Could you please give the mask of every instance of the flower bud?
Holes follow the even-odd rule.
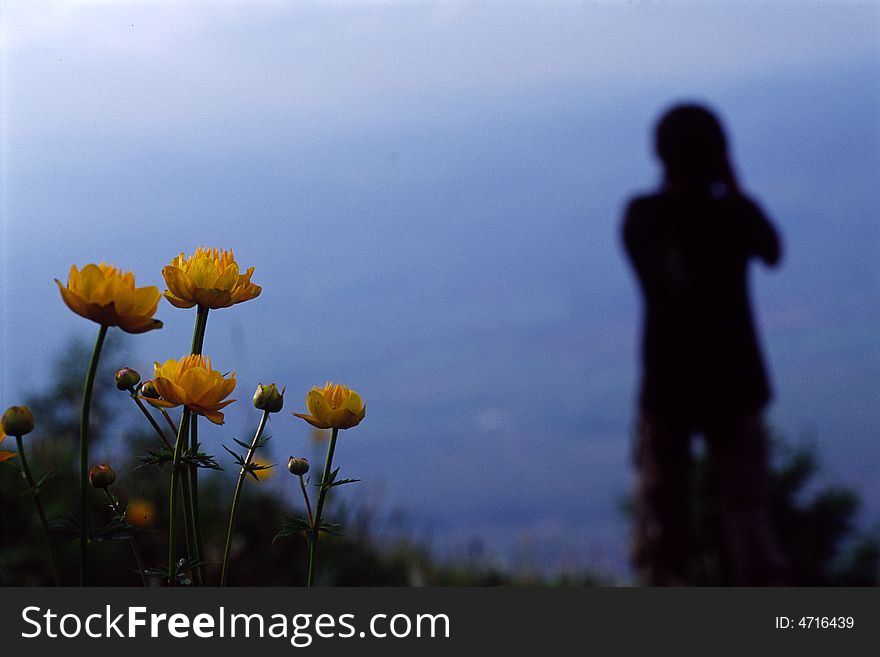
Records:
[[[140,388],[139,392],[140,396],[145,398],[152,399],[159,399],[161,396],[154,384],[152,380],[146,380]]]
[[[89,481],[92,486],[97,489],[105,489],[112,485],[116,479],[116,474],[109,464],[100,464],[92,467],[89,471]]]
[[[283,407],[284,399],[283,401],[284,389],[279,393],[275,384],[273,383],[267,385],[259,384],[253,398],[253,403],[255,408],[272,413],[279,412]]]
[[[290,456],[288,463],[288,469],[291,474],[301,476],[305,474],[309,471],[310,467],[309,461],[303,457],[296,457]]]
[[[0,423],[3,432],[12,436],[22,436],[31,432],[35,426],[33,414],[27,406],[12,406],[3,413]]]
[[[140,374],[132,368],[124,367],[115,372],[115,379],[116,387],[120,390],[129,390],[135,387],[140,381]]]

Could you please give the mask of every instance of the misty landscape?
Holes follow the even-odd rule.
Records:
[[[858,527],[875,533],[880,525],[880,340],[880,228],[880,21],[876,5],[729,5],[690,12],[687,5],[523,5],[505,13],[500,6],[443,4],[281,8],[251,13],[231,3],[205,15],[198,8],[94,5],[32,15],[24,4],[10,7],[3,47],[3,189],[0,396],[4,408],[52,379],[51,364],[70,336],[92,341],[94,328],[74,318],[59,300],[53,278],[65,279],[71,264],[106,261],[136,272],[139,284],[163,287],[161,268],[180,252],[202,245],[233,249],[264,293],[234,313],[211,316],[205,350],[220,371],[236,370],[239,383],[224,426],[205,426],[201,437],[210,452],[252,430],[251,392],[260,381],[288,386],[285,412],[271,420],[271,457],[279,463],[312,449],[309,428],[286,411],[303,411],[306,390],[327,380],[345,380],[369,402],[363,426],[342,436],[338,464],[364,481],[340,496],[400,516],[398,530],[424,540],[441,556],[479,555],[489,561],[547,571],[588,568],[626,581],[629,522],[624,507],[632,485],[631,452],[637,378],[640,308],[636,285],[621,248],[620,223],[627,199],[657,186],[660,173],[650,150],[654,121],[669,104],[683,99],[704,101],[718,111],[729,132],[741,182],[781,230],[784,256],[780,270],[752,269],[753,298],[775,394],[767,422],[791,444],[815,444],[821,465],[817,483],[850,486],[862,497]],[[126,342],[127,365],[148,373],[153,363],[184,354],[193,325],[163,300],[156,315],[166,327]],[[294,482],[277,478],[265,483],[294,493]]]

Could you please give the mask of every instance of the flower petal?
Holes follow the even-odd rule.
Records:
[[[212,376],[213,372],[210,373],[201,367],[190,367],[184,371],[175,382],[186,394],[188,404],[199,404],[202,396],[207,392],[209,393],[216,379]]]
[[[185,390],[173,381],[162,377],[154,377],[154,385],[162,398],[177,405],[182,404],[187,404],[192,401]]]
[[[195,304],[195,302],[191,302],[180,299],[171,294],[169,291],[165,291],[163,296],[174,306],[178,308],[187,309],[193,307]]]
[[[55,278],[55,281],[59,288],[63,300],[70,310],[79,315],[88,318],[87,311],[87,305],[82,299],[69,289],[65,287]]]
[[[232,262],[225,268],[215,282],[211,287],[228,291],[232,291],[238,282],[239,278],[239,271],[236,263]]]
[[[163,399],[151,398],[138,395],[139,398],[149,403],[155,407],[170,408],[175,407],[181,405],[178,403],[174,403]]]
[[[235,388],[237,383],[235,378],[235,372],[232,373],[229,378],[225,378],[218,372],[211,372],[212,376],[212,382],[210,386],[206,388],[198,398],[193,401],[200,405],[204,405],[215,404],[229,395]]]
[[[293,415],[302,419],[306,421],[313,426],[319,429],[329,429],[332,427],[328,424],[327,424],[312,416],[298,413],[293,413]]]
[[[193,285],[193,289],[204,288],[211,288],[216,287],[216,283],[219,276],[218,270],[213,258],[202,256],[191,259],[187,272]]]
[[[312,388],[307,395],[306,402],[307,408],[312,417],[323,420],[330,409],[330,405],[325,397],[324,393],[316,388]]]
[[[202,411],[197,414],[203,415],[210,421],[215,424],[220,425],[224,424],[224,414],[220,412],[216,411]]]
[[[195,288],[193,298],[199,305],[214,309],[223,308],[232,305],[232,299],[229,291],[213,288]]]
[[[164,363],[154,362],[154,377],[162,377],[170,379],[176,378],[180,368],[179,362],[173,359],[167,359]]]
[[[97,265],[91,264],[87,264],[83,269],[79,271],[75,291],[82,299],[88,303],[101,302],[106,293],[103,288],[105,280],[104,276],[101,270]]]
[[[354,413],[346,408],[341,408],[339,409],[334,409],[325,420],[331,427],[335,427],[339,429],[347,429],[355,426],[360,423],[361,419],[358,414]]]
[[[218,403],[208,404],[191,405],[191,408],[202,410],[213,411],[219,410],[235,402],[237,399],[230,399]]]
[[[161,329],[163,326],[163,322],[149,317],[137,316],[131,316],[127,317],[120,317],[118,325],[122,330],[131,334],[137,334],[156,329]]]
[[[133,291],[133,309],[132,314],[136,314],[146,316],[151,316],[156,312],[161,295],[157,286],[146,286],[141,288],[135,288]]]
[[[185,270],[177,266],[169,265],[162,268],[162,274],[169,291],[179,298],[189,299],[195,286],[192,280]]]
[[[349,396],[345,399],[344,403],[344,407],[351,411],[353,413],[358,414],[363,407],[363,403],[360,397],[357,393],[353,391],[349,391]]]

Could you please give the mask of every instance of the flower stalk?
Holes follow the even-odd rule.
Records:
[[[39,496],[39,489],[32,476],[26,457],[21,436],[16,434],[16,439],[21,467],[21,473],[27,484],[36,506],[39,517],[45,533],[49,551],[50,562],[54,580],[56,586],[61,586],[61,577],[57,558],[55,545],[52,539],[48,522],[42,503]]]
[[[153,417],[135,392],[131,390],[131,397],[155,430],[165,445],[170,451],[174,448],[168,439],[165,433]]]
[[[198,480],[198,466],[190,463],[189,470],[189,480],[191,507],[190,511],[192,520],[195,556],[200,565],[196,568],[196,580],[199,585],[204,585],[207,575],[203,563],[203,549],[199,507]],[[191,353],[195,355],[201,355],[204,341],[209,310],[207,306],[198,305],[196,324],[194,330]],[[192,453],[198,452],[198,414],[193,414],[191,419],[190,436],[190,449]]]
[[[160,410],[168,425],[172,432],[172,434],[176,436],[179,430],[177,426],[166,410],[164,408],[160,409]]]
[[[140,551],[133,531],[126,523],[127,527],[126,531],[144,588],[148,586],[148,582]],[[118,499],[109,491],[109,487],[105,487],[104,490],[110,507],[121,522],[125,523],[125,511],[120,507]]]
[[[312,525],[312,533],[309,552],[309,566],[307,580],[307,587],[312,587],[314,584],[314,580],[317,563],[317,547],[321,524],[321,517],[326,496],[330,486],[330,474],[332,470],[332,463],[339,429],[333,426],[330,442],[320,485],[319,493]]]
[[[177,490],[179,482],[183,483],[182,488],[185,497],[184,504],[186,530],[189,543],[189,514],[186,507],[190,504],[189,495],[189,490],[181,464],[181,453],[187,444],[191,410],[185,406],[175,444],[171,474],[170,495],[168,553],[168,584],[173,587],[176,583],[176,525],[178,505],[178,494]]]
[[[307,511],[307,513],[310,524],[314,525],[314,518],[310,501],[305,482],[303,475],[297,475],[298,477]]]
[[[99,330],[90,361],[84,385],[80,424],[80,560],[80,569],[79,582],[80,586],[86,586],[88,582],[88,534],[89,524],[87,499],[89,486],[88,477],[89,464],[88,455],[88,431],[92,392],[101,350],[109,327],[103,323]]]
[[[253,458],[254,453],[260,443],[270,412],[269,410],[264,410],[257,430],[246,454],[245,459],[240,471],[234,491],[225,545],[220,586],[225,587],[227,582],[232,539],[243,483]]]

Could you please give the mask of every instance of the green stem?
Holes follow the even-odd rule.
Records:
[[[194,554],[199,563],[195,570],[195,580],[197,585],[204,586],[207,578],[203,561],[202,537],[199,516],[198,481],[198,466],[190,462],[188,471],[190,517],[191,529]],[[190,453],[195,454],[198,450],[198,415],[194,413],[191,418],[190,429]]]
[[[311,505],[304,479],[302,475],[298,475],[299,480],[301,487],[307,510],[309,522],[312,524],[314,523],[313,515]]]
[[[176,436],[179,430],[170,416],[164,408],[160,408],[161,412],[167,423],[172,432],[172,435]]]
[[[181,463],[180,468],[182,503],[183,501],[184,524],[186,548],[188,559],[196,558],[195,529],[193,511],[193,502],[191,486],[191,472],[189,467],[184,467]],[[197,567],[193,569],[193,581],[197,586],[201,586],[200,572],[199,574]],[[185,436],[184,441],[184,449],[187,449],[187,439]]]
[[[170,450],[173,448],[165,433],[158,424],[135,392],[130,390],[132,398],[155,430],[165,445]]]
[[[196,583],[203,586],[207,577],[204,565],[200,564],[203,560],[203,546],[199,508],[198,485],[198,466],[194,464],[189,464],[190,510],[195,556],[200,563],[196,570]],[[191,354],[201,355],[204,341],[209,310],[209,307],[198,305],[197,317],[193,335]],[[191,418],[190,439],[190,449],[193,454],[198,451],[198,416],[194,413]]]
[[[168,547],[168,584],[173,587],[176,583],[176,534],[177,488],[178,480],[182,474],[180,465],[181,459],[181,452],[188,440],[187,434],[189,426],[189,420],[191,412],[189,408],[184,407],[183,415],[175,444],[173,461],[171,473],[170,492],[169,528]],[[186,485],[183,490],[186,492]]]
[[[228,576],[232,537],[241,493],[243,487],[243,483],[248,471],[248,467],[252,461],[253,455],[258,445],[263,433],[270,412],[264,410],[257,430],[246,455],[245,462],[240,471],[234,492],[227,533],[222,566],[220,587],[226,586]]]
[[[309,567],[307,581],[307,586],[312,587],[314,583],[314,579],[317,563],[317,546],[321,523],[321,517],[327,492],[329,490],[328,483],[332,467],[332,462],[336,444],[338,432],[338,428],[333,428],[320,486],[320,490],[318,500],[316,506],[311,538],[309,556]]]
[[[203,346],[209,309],[208,307],[199,305],[198,307],[196,324],[194,330],[191,354],[201,355]]]
[[[142,559],[133,531],[129,527],[126,531],[132,548],[133,553],[144,588],[148,586],[148,583]],[[125,523],[125,513],[119,508],[118,501],[110,492],[108,488],[103,488],[108,499],[109,505],[121,522]]]
[[[34,481],[27,462],[21,436],[16,436],[16,440],[18,448],[18,454],[21,466],[22,475],[26,482],[37,507],[37,511],[45,533],[48,545],[51,568],[56,587],[61,585],[61,578],[56,553],[55,546],[51,536],[49,526],[46,515],[39,497],[39,490]]]
[[[93,386],[102,347],[109,326],[101,325],[92,353],[84,387],[80,426],[80,575],[79,580],[80,586],[86,586],[88,582],[88,505],[87,501],[89,483],[88,478],[89,463],[88,456],[88,436],[89,418]]]

